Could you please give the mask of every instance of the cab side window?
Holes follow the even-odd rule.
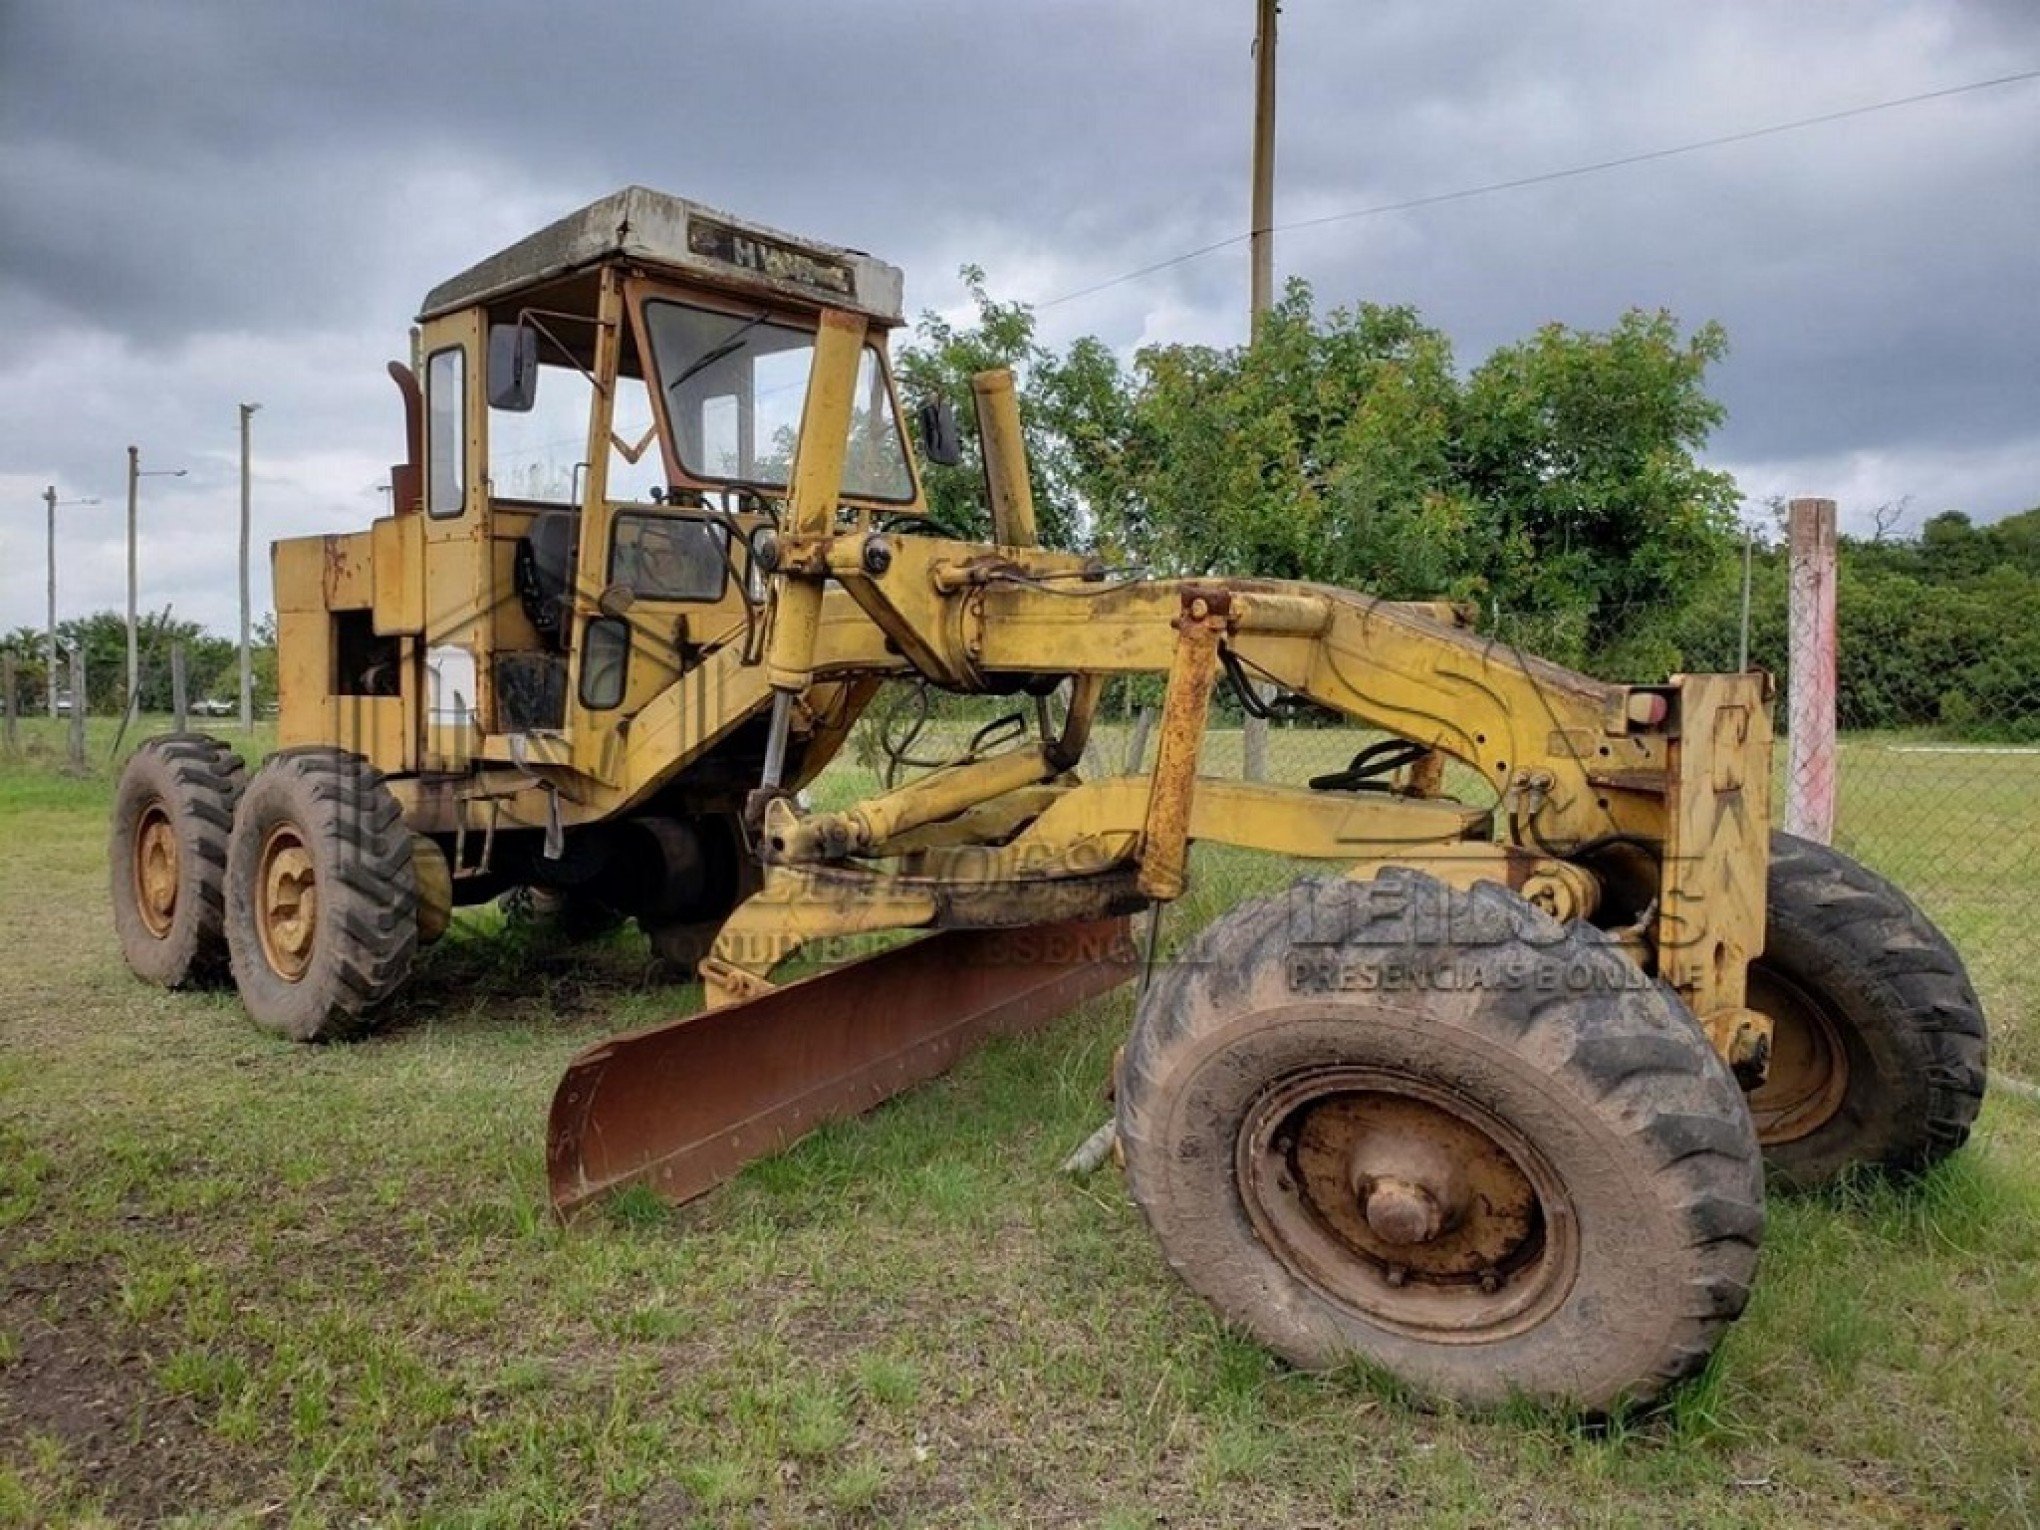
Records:
[[[427,510],[434,517],[458,516],[463,510],[467,472],[465,422],[465,352],[457,346],[435,352],[427,361]]]

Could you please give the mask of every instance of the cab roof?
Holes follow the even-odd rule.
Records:
[[[729,288],[762,293],[857,312],[888,326],[903,322],[901,270],[864,253],[782,233],[684,199],[635,185],[611,194],[518,241],[429,291],[419,314],[421,321],[497,299],[615,259]]]

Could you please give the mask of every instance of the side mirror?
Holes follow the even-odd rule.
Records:
[[[487,362],[487,394],[490,407],[511,412],[528,412],[534,407],[538,377],[538,336],[535,330],[519,325],[496,324],[490,327]]]
[[[917,432],[924,461],[944,466],[955,466],[961,461],[962,453],[960,436],[954,409],[947,398],[938,396],[921,401],[916,410]]]

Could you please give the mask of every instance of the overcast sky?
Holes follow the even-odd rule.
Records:
[[[232,630],[238,401],[255,401],[257,539],[367,525],[401,438],[397,396],[384,374],[427,287],[533,228],[626,183],[640,182],[886,257],[906,268],[909,312],[956,307],[960,263],[982,264],[996,296],[1042,302],[1246,228],[1253,0],[857,0],[857,4],[715,3],[198,3],[188,0],[0,0],[0,629],[43,621],[43,486],[102,502],[58,511],[63,614],[123,604],[125,445],[139,444],[145,469],[189,469],[143,482],[143,604]],[[1628,168],[1280,236],[1277,274],[1307,276],[1324,302],[1408,302],[1454,336],[1462,366],[1552,320],[1599,328],[1634,304],[1725,324],[1733,350],[1712,381],[1731,413],[1709,454],[1750,496],[1827,493],[1858,530],[1880,502],[1910,500],[1909,524],[1947,508],[1990,519],[2040,501],[2040,81],[2028,81]],[[1642,152],[2040,67],[2040,3],[2030,0],[1709,1],[1287,0],[1282,21],[1277,220],[1298,221]],[[1232,342],[1245,331],[1244,245],[1041,311],[1047,340]]]

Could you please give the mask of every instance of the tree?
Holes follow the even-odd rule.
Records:
[[[910,403],[925,398],[948,398],[957,408],[963,459],[955,466],[924,463],[924,484],[932,520],[946,533],[972,541],[990,539],[989,511],[985,501],[981,439],[971,401],[971,378],[992,368],[1010,368],[1025,388],[1035,369],[1051,358],[1034,340],[1034,318],[1025,304],[999,304],[986,294],[982,269],[966,265],[960,273],[976,309],[976,324],[962,330],[934,312],[925,312],[917,322],[918,341],[903,347],[895,363],[902,391]],[[1052,492],[1047,468],[1060,446],[1037,411],[1022,408],[1023,430],[1042,541],[1049,546],[1075,546],[1074,508],[1065,496]]]
[[[189,697],[194,700],[209,695],[226,695],[238,684],[237,649],[233,641],[207,633],[195,623],[173,619],[167,612],[141,618],[137,642],[141,664],[140,706],[143,711],[168,712],[172,703],[171,647],[181,644],[185,651]],[[68,656],[74,648],[83,648],[87,675],[87,703],[92,712],[119,712],[126,704],[126,624],[124,615],[109,610],[59,623],[60,688],[68,690]],[[32,671],[35,680],[30,704],[45,695],[46,634],[25,627],[0,640],[0,645],[17,655],[19,687],[26,684],[21,677]]]
[[[1548,325],[1528,341],[1502,349],[1475,371],[1464,393],[1458,433],[1465,483],[1480,508],[1479,537],[1493,600],[1505,611],[1560,620],[1551,657],[1646,673],[1680,662],[1670,634],[1682,609],[1725,567],[1734,548],[1735,485],[1729,475],[1701,467],[1695,456],[1724,413],[1704,389],[1706,369],[1726,351],[1723,331],[1709,323],[1683,339],[1671,314],[1631,311],[1604,334]]]
[[[1472,507],[1454,473],[1450,454],[1457,390],[1449,342],[1407,309],[1364,306],[1315,319],[1308,287],[1293,281],[1251,347],[1168,346],[1145,349],[1135,361],[1132,512],[1118,511],[1121,535],[1152,562],[1177,571],[1252,573],[1353,585],[1393,597],[1476,594]]]
[[[971,373],[998,364],[1016,370],[1043,539],[1174,572],[1234,572],[1330,582],[1396,598],[1476,598],[1505,635],[1567,663],[1657,673],[1679,664],[1682,615],[1733,563],[1735,484],[1695,458],[1722,413],[1703,385],[1726,341],[1712,324],[1684,336],[1670,315],[1632,312],[1603,334],[1550,326],[1461,376],[1448,339],[1411,309],[1364,304],[1319,314],[1308,284],[1293,280],[1249,347],[1147,347],[1127,367],[1093,337],[1058,354],[1038,343],[1029,309],[991,300],[975,267],[963,271],[978,317],[968,329],[929,314],[900,362],[910,392],[966,398]],[[936,519],[965,535],[986,530],[974,421],[965,420],[966,466],[928,474]]]
[[[27,713],[42,709],[47,699],[47,634],[41,628],[21,627],[0,636],[0,652],[15,659],[15,704],[19,712]]]

